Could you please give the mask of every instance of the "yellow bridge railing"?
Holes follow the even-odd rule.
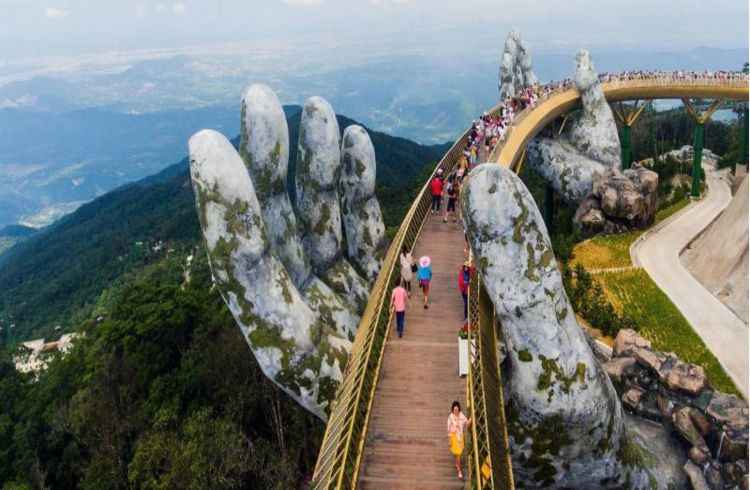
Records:
[[[459,161],[468,137],[468,129],[459,138],[441,160],[409,209],[389,248],[359,326],[344,374],[331,407],[329,419],[313,476],[312,487],[316,489],[349,489],[357,486],[370,417],[391,319],[389,304],[390,293],[400,275],[398,256],[404,246],[411,250],[416,243],[429,211],[430,203],[429,182],[439,168],[449,174]],[[470,429],[471,443],[467,445],[469,474],[468,487],[478,489],[514,489],[514,484],[504,409],[503,388],[498,353],[500,326],[496,320],[492,304],[481,284],[481,278],[475,278],[470,286],[470,360],[467,381],[467,407],[473,422]],[[737,100],[748,100],[747,78],[723,80],[711,78],[677,79],[646,78],[626,79],[613,78],[601,84],[608,101],[657,98],[714,97]],[[547,124],[580,103],[580,95],[574,87],[562,86],[551,91],[532,107],[527,107],[515,117],[503,138],[494,148],[488,160],[518,170],[516,165],[524,151],[526,143]],[[500,109],[499,104],[489,112],[496,115]]]
[[[500,345],[498,341],[499,326],[496,321],[494,307],[483,286],[479,277],[475,274],[469,286],[469,366],[467,380],[467,393],[468,405],[472,420],[470,428],[471,442],[468,446],[467,457],[470,489],[499,489],[506,490],[515,488],[512,470],[503,396],[503,388],[498,351]]]
[[[454,144],[440,161],[412,204],[406,215],[387,252],[380,272],[371,292],[370,300],[360,322],[343,378],[331,407],[329,419],[314,473],[312,486],[316,489],[347,489],[356,487],[370,415],[387,338],[388,328],[391,322],[390,293],[400,275],[399,253],[404,246],[411,250],[416,243],[429,211],[431,200],[428,184],[439,168],[447,174],[454,169],[462,154],[468,135],[468,129]],[[500,109],[496,105],[493,114]]]

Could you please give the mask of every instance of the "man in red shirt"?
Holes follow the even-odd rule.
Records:
[[[430,184],[430,188],[432,199],[431,212],[432,214],[439,213],[441,208],[441,202],[442,200],[443,188],[442,169],[438,169],[436,176],[431,180]]]

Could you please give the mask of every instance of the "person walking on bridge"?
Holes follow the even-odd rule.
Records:
[[[401,283],[400,281],[392,292],[391,305],[392,312],[395,312],[396,318],[396,322],[397,334],[399,338],[402,338],[405,324],[405,314],[408,301],[408,293]]]
[[[405,244],[399,257],[400,263],[400,268],[402,283],[408,293],[411,293],[411,281],[414,273],[417,269],[417,267],[408,248]]]
[[[431,280],[432,276],[431,260],[429,256],[424,256],[419,259],[419,266],[417,272],[417,278],[419,281],[419,285],[422,290],[424,299],[424,309],[428,309],[428,300]]]
[[[441,203],[442,199],[443,189],[442,169],[438,169],[437,173],[433,178],[430,183],[430,190],[432,198],[431,212],[432,214],[439,213],[441,208]]]
[[[459,270],[458,279],[458,287],[463,299],[464,309],[464,321],[466,321],[468,317],[468,290],[471,279],[474,273],[474,269],[468,260],[463,263],[463,264]]]
[[[451,412],[448,417],[447,424],[447,429],[450,451],[455,459],[455,465],[457,472],[458,479],[463,479],[461,460],[464,447],[464,432],[471,423],[471,419],[467,419],[465,415],[462,413],[459,401],[453,401],[451,408]]]

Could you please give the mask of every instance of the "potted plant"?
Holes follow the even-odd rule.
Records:
[[[458,344],[459,366],[459,376],[465,376],[468,374],[469,358],[469,342],[468,337],[469,331],[469,323],[467,322],[458,330]]]

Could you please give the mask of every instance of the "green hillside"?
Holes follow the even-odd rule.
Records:
[[[199,242],[200,233],[185,159],[153,176],[110,192],[81,207],[75,212],[0,255],[0,326],[16,325],[13,329],[3,328],[0,334],[0,342],[11,343],[38,336],[49,336],[57,324],[66,330],[91,316],[106,289],[129,271],[135,271],[161,260],[169,254],[179,254],[193,249]],[[405,139],[370,131],[378,160],[378,191],[388,228],[397,225],[417,186],[415,180],[426,165],[435,163],[447,149],[447,145],[424,146]],[[291,141],[296,141],[299,123],[299,108],[287,108]],[[338,117],[341,129],[355,122],[344,117]],[[292,144],[291,161],[296,158],[296,145]]]

